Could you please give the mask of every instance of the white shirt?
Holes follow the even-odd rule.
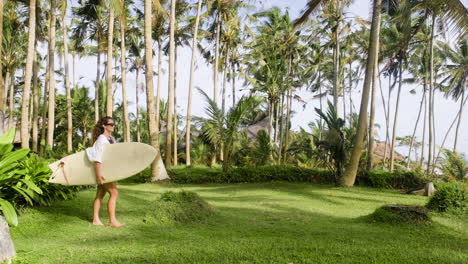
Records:
[[[97,162],[102,163],[102,154],[104,149],[104,145],[109,144],[110,144],[109,140],[105,135],[101,134],[97,139],[93,145],[93,146],[86,149],[86,153],[88,157],[88,159],[92,162]]]

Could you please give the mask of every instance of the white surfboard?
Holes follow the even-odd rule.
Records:
[[[104,183],[113,182],[127,178],[136,174],[148,167],[151,164],[158,154],[156,149],[147,144],[131,142],[133,143],[124,143],[108,144],[104,145],[104,149],[102,159],[102,173],[105,179]],[[96,184],[95,167],[94,162],[89,161],[85,151],[82,151],[68,156],[60,160],[49,165],[52,172],[49,182],[66,185],[87,185]],[[160,157],[158,157],[158,164],[165,171],[164,166]],[[63,165],[60,164],[63,160]]]

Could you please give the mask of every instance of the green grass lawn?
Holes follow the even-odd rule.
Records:
[[[428,198],[401,194],[393,191],[357,187],[353,188],[338,188],[331,186],[274,182],[263,184],[201,185],[119,185],[120,193],[117,212],[119,220],[126,224],[123,228],[99,227],[91,225],[93,190],[82,191],[75,200],[57,202],[52,207],[26,209],[19,218],[20,224],[11,230],[20,263],[286,263],[462,263],[468,259],[468,224],[461,219],[437,215],[432,216],[434,223],[427,225],[394,225],[369,222],[365,216],[371,213],[379,206],[390,203],[424,205]],[[145,223],[144,218],[161,193],[169,190],[175,191],[183,190],[196,192],[214,208],[216,215],[202,223],[164,225],[157,223]],[[102,209],[102,220],[107,222],[107,213]]]

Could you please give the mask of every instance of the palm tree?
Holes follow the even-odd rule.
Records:
[[[118,0],[108,0],[108,6],[109,10],[108,23],[107,47],[106,68],[106,91],[107,96],[106,103],[106,116],[112,116],[113,112],[113,95],[112,86],[113,82],[112,77],[112,72],[113,66],[112,67],[113,52],[113,46],[114,22],[117,3],[115,2]]]
[[[151,0],[145,0],[144,5],[144,26],[145,48],[145,60],[146,80],[147,102],[147,112],[149,117],[148,120],[151,145],[157,149],[158,153],[156,158],[151,167],[152,175],[152,181],[161,180],[168,178],[167,174],[162,163],[159,148],[159,139],[156,130],[157,125],[155,117],[154,93],[153,82],[153,65],[152,42],[151,26],[152,24]]]
[[[169,60],[169,73],[168,96],[168,111],[167,115],[166,142],[166,167],[171,167],[172,163],[172,137],[173,123],[174,101],[174,77],[175,65],[174,61],[175,51],[175,47],[174,36],[175,32],[176,0],[171,0],[170,25]]]
[[[354,144],[350,160],[340,184],[346,186],[353,186],[355,181],[363,144],[363,140],[366,133],[367,121],[367,110],[369,99],[369,95],[372,76],[375,68],[376,57],[378,57],[379,47],[380,27],[382,0],[374,0],[372,20],[370,39],[370,43],[368,51],[368,56],[367,60],[366,71],[359,115],[357,131],[354,140]]]
[[[451,95],[455,101],[460,100],[460,106],[458,114],[458,119],[456,128],[453,148],[453,152],[456,152],[457,145],[464,104],[465,92],[468,88],[467,79],[468,81],[468,41],[466,40],[461,40],[455,48],[451,48],[448,43],[440,43],[444,54],[449,60],[445,66],[445,70],[441,75],[446,76],[442,81],[442,85],[446,84],[445,90],[447,95]]]
[[[50,18],[49,45],[49,49],[48,53],[49,57],[48,68],[48,75],[49,79],[48,86],[49,84],[48,105],[48,115],[47,138],[47,145],[49,148],[53,148],[54,137],[55,119],[55,55],[56,37],[55,39],[56,31],[56,0],[50,0]]]
[[[446,1],[422,1],[415,6],[415,9],[419,9],[426,12],[425,18],[431,17],[430,25],[431,29],[431,34],[429,46],[429,126],[429,150],[427,168],[428,173],[434,172],[434,168],[433,165],[435,161],[435,142],[433,142],[435,137],[434,112],[434,75],[435,71],[434,62],[434,50],[435,32],[436,18],[439,17],[447,23],[453,26],[459,34],[457,35],[462,38],[466,37],[468,30],[468,11],[460,0],[448,0]]]
[[[187,111],[186,132],[186,166],[191,166],[190,145],[191,147],[191,125],[192,113],[191,115],[192,107],[192,93],[194,81],[195,57],[197,49],[198,44],[198,31],[200,19],[203,0],[198,0],[197,11],[196,21],[195,21],[192,46],[192,52],[190,70],[189,90],[188,99]]]
[[[132,59],[132,63],[130,69],[131,72],[135,71],[136,78],[135,79],[136,110],[135,119],[136,123],[136,138],[137,142],[141,141],[140,127],[139,100],[139,93],[144,90],[142,85],[141,87],[139,81],[140,72],[143,68],[144,64],[144,61],[141,54],[144,49],[144,41],[141,40],[140,36],[140,29],[137,27],[131,29],[126,33],[130,35],[130,47],[129,52]],[[138,26],[141,24],[139,23],[136,25]]]
[[[67,110],[67,152],[71,152],[73,147],[72,139],[73,135],[72,112],[72,104],[70,84],[69,64],[68,61],[68,39],[67,26],[66,19],[67,1],[62,1],[60,6],[63,32],[64,57],[65,67],[65,86],[66,90]]]
[[[103,7],[101,4],[101,0],[80,0],[77,8],[73,9],[73,16],[77,18],[78,22],[73,30],[73,38],[77,41],[76,46],[83,46],[85,41],[92,40],[96,41],[97,67],[95,86],[95,101],[94,105],[95,119],[96,123],[99,119],[99,100],[100,102],[99,93],[99,85],[101,81],[101,55],[104,51],[104,29],[105,25]]]
[[[29,148],[29,124],[28,122],[29,118],[28,116],[30,92],[32,73],[33,64],[35,53],[34,47],[35,39],[36,17],[36,0],[30,0],[29,5],[29,17],[28,48],[26,62],[25,81],[24,85],[22,101],[21,120],[21,148]]]
[[[121,50],[121,71],[122,93],[123,114],[124,132],[124,142],[130,142],[130,126],[128,112],[127,102],[126,81],[126,54],[125,41],[125,37],[127,26],[127,14],[126,10],[127,8],[125,4],[125,0],[121,0],[120,4],[122,8],[122,11],[119,17],[120,26]],[[138,87],[135,88],[138,90]]]

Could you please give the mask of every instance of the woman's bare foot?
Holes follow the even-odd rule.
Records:
[[[114,227],[120,227],[124,225],[124,224],[121,223],[117,221],[112,221],[114,222],[110,222],[109,225],[109,226]]]
[[[105,226],[104,225],[99,219],[97,220],[93,220],[93,225],[101,226]]]

